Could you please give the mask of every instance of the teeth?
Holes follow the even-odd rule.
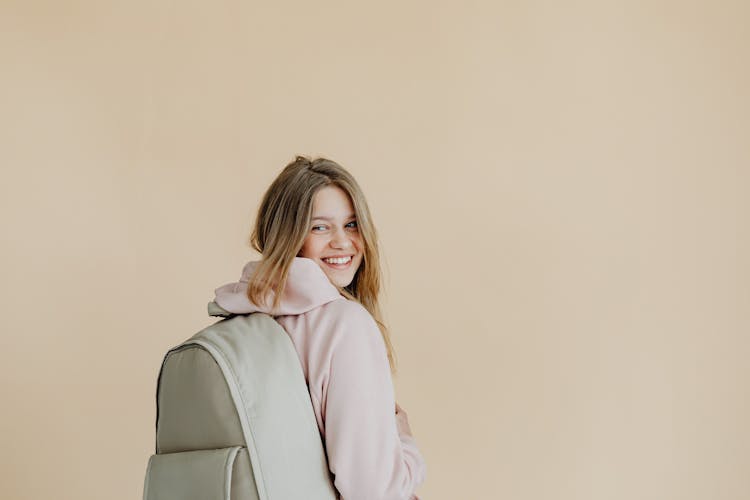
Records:
[[[325,261],[332,264],[343,264],[348,263],[351,259],[350,255],[349,257],[341,258],[330,258],[322,259]]]

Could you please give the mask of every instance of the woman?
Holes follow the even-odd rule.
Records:
[[[391,374],[395,372],[393,349],[379,306],[381,275],[376,231],[364,196],[356,181],[343,167],[328,159],[297,156],[277,177],[263,197],[250,243],[262,256],[261,260],[247,263],[239,281],[216,289],[216,303],[228,311],[238,314],[260,311],[273,315],[291,337],[300,359],[336,489],[343,499],[417,499],[413,492],[425,479],[426,467],[410,429],[406,412],[395,402]]]

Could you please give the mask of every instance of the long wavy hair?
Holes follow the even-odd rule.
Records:
[[[301,250],[311,223],[314,196],[322,187],[334,185],[340,188],[348,194],[353,205],[363,246],[363,260],[351,283],[345,287],[334,285],[345,298],[359,302],[372,316],[379,328],[385,345],[392,374],[396,373],[395,352],[381,311],[379,299],[382,279],[377,233],[363,192],[352,175],[339,164],[329,159],[320,157],[313,159],[298,154],[280,173],[263,196],[249,243],[262,257],[248,283],[247,296],[250,301],[257,304],[265,304],[270,290],[274,295],[272,311],[278,307],[286,284],[291,263]]]

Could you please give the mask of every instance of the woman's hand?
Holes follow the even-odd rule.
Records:
[[[396,403],[395,406],[395,413],[397,424],[398,431],[400,435],[407,435],[413,438],[410,427],[408,421],[408,417],[406,411]],[[409,500],[421,500],[417,495],[413,494]]]
[[[396,403],[395,406],[395,413],[397,424],[398,431],[400,435],[406,435],[410,437],[413,437],[408,421],[408,416],[405,410]]]

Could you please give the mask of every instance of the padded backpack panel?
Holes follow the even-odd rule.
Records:
[[[236,408],[221,370],[212,356],[201,346],[192,344],[171,352],[165,360],[159,385],[157,436],[157,452],[162,453],[219,448],[245,444]]]

